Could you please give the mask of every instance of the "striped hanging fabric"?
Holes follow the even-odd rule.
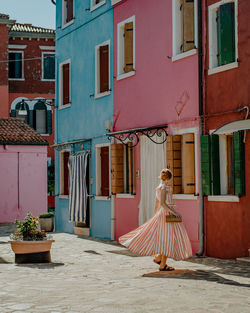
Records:
[[[79,222],[86,222],[87,197],[88,197],[87,193],[86,178],[86,172],[88,157],[89,152],[83,152],[76,155],[70,155],[68,164],[69,170],[69,205],[70,221]]]

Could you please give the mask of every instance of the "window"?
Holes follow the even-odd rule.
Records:
[[[196,21],[195,17],[196,15],[195,11],[196,5],[196,0],[172,0],[173,20],[173,60],[177,55],[184,54],[183,56],[189,55],[192,50],[196,48],[196,36],[195,32],[196,26]]]
[[[123,194],[121,193],[130,194],[134,194],[134,171],[133,150],[130,143],[126,144],[127,145],[121,144],[112,144],[111,147],[111,190],[112,194]]]
[[[25,101],[22,105],[22,102],[18,102],[15,108],[15,110],[11,110],[11,117],[17,117],[23,119],[28,125],[30,120],[29,115],[30,117],[30,112],[28,104]]]
[[[110,41],[107,41],[102,44],[97,46],[96,45],[95,52],[95,83],[95,97],[97,98],[105,95],[110,94],[110,45]]]
[[[55,80],[55,53],[44,53],[43,51],[42,56],[42,79],[45,80]]]
[[[107,197],[110,195],[109,178],[109,145],[97,146],[96,151],[96,196],[103,196]]]
[[[60,195],[69,195],[69,186],[68,188],[69,182],[69,175],[68,162],[70,155],[70,151],[63,151],[61,152],[60,153]]]
[[[33,127],[38,133],[43,134],[51,134],[52,132],[52,112],[49,108],[48,110],[47,107],[42,101],[38,101],[34,106],[33,115]]]
[[[90,0],[91,10],[92,11],[96,9],[106,3],[106,0]]]
[[[135,17],[133,16],[127,20],[122,22],[118,24],[117,34],[118,38],[118,69],[117,78],[118,80],[124,78],[128,77],[135,74]]]
[[[60,78],[60,106],[69,106],[70,104],[70,85],[71,87],[70,80],[70,61],[68,60],[60,64],[60,74],[59,72]]]
[[[186,133],[188,134],[169,136],[167,138],[167,167],[171,170],[173,174],[173,178],[171,183],[173,194],[195,194],[195,148],[194,133]]]
[[[237,33],[236,12],[237,4],[236,6],[237,1],[227,0],[223,0],[213,5],[209,6],[209,62],[210,74],[212,69],[224,66],[221,70],[229,69],[226,65],[234,63],[237,61],[237,48],[236,41]]]
[[[23,52],[9,52],[9,79],[16,79],[14,80],[22,79],[24,78],[23,71]]]
[[[202,177],[203,191],[204,195],[236,195],[240,196],[245,194],[245,161],[244,144],[243,140],[244,136],[244,132],[240,131],[229,135],[220,135],[202,136],[201,139],[202,172]]]
[[[63,26],[67,26],[70,22],[70,25],[74,20],[74,0],[62,0],[63,2],[62,9],[63,7],[62,18]]]

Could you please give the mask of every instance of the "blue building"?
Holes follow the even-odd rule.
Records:
[[[113,66],[112,62],[113,56],[113,15],[112,6],[109,0],[58,0],[56,4],[56,53],[57,67],[55,133],[56,194],[55,223],[55,231],[60,232],[79,233],[101,238],[113,238],[114,227],[113,222],[113,208],[110,196],[110,144],[105,134],[112,124],[113,112]]]

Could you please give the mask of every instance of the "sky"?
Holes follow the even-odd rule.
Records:
[[[18,23],[22,23],[33,24],[34,26],[38,26],[42,27],[55,29],[55,5],[49,0],[0,0],[0,13],[6,14],[10,16],[10,19],[14,19]]]

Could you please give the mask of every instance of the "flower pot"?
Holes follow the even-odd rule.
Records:
[[[54,228],[54,218],[52,217],[48,218],[39,218],[40,229],[43,231],[50,232],[52,232]]]
[[[53,242],[54,242],[54,240],[32,241],[18,241],[12,240],[14,241],[9,241],[10,244],[12,249],[15,254],[15,263],[46,263],[51,262],[50,250]]]

